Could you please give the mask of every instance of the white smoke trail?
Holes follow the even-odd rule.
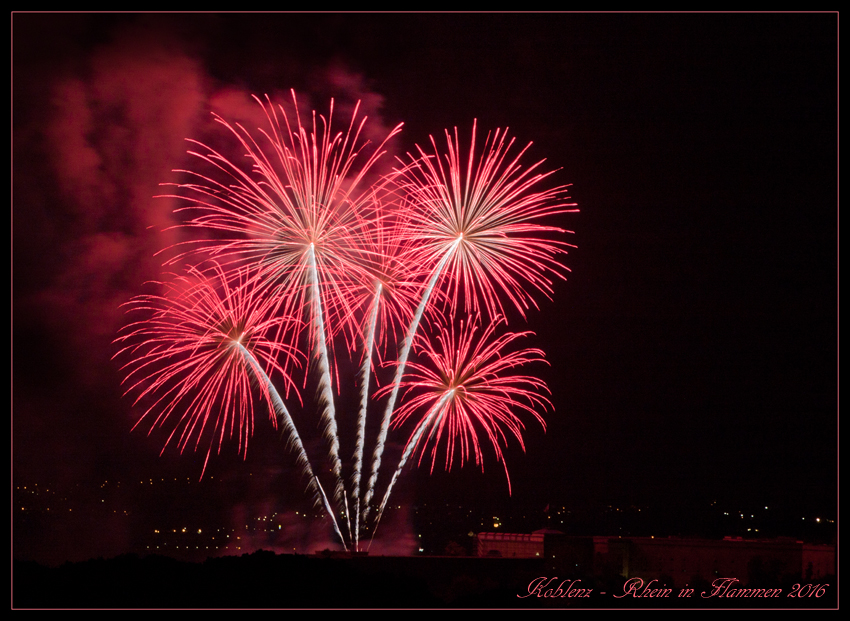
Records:
[[[409,328],[401,349],[392,389],[383,418],[373,458],[372,470],[364,501],[363,517],[364,521],[368,515],[370,502],[374,492],[390,422],[413,341],[425,309],[435,286],[447,262],[458,246],[461,240],[460,236],[449,248],[435,269],[423,295],[422,299]]]
[[[365,440],[366,422],[368,405],[369,381],[371,373],[372,357],[379,306],[381,301],[382,283],[378,282],[371,312],[368,324],[364,347],[365,352],[364,359],[360,372],[361,378],[361,400],[358,418],[358,424],[354,458],[353,490],[352,495],[354,500],[355,532],[354,546],[355,551],[359,546],[360,512],[360,487]]]
[[[345,503],[345,516],[348,523],[349,539],[351,538],[351,529],[350,518],[343,486],[341,462],[339,455],[339,438],[336,420],[329,361],[316,262],[314,244],[311,242],[308,254],[309,275],[313,300],[313,321],[315,333],[314,337],[318,353],[318,363],[320,375],[319,387],[320,403],[322,410],[322,417],[325,421],[325,434],[330,444],[329,450],[335,482],[334,499],[336,503]]]

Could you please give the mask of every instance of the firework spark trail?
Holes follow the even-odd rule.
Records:
[[[368,516],[369,506],[376,485],[381,464],[382,456],[392,416],[412,344],[416,335],[421,319],[429,301],[431,295],[444,267],[460,241],[459,238],[448,250],[442,260],[435,269],[429,282],[423,293],[421,301],[408,330],[400,352],[391,392],[382,421],[373,458],[372,470],[364,501],[363,517],[364,523]]]
[[[318,363],[320,376],[319,387],[319,404],[322,410],[322,417],[325,422],[325,436],[330,444],[329,453],[332,463],[332,469],[335,481],[334,497],[335,503],[344,502],[346,506],[346,519],[348,523],[349,537],[351,533],[350,516],[347,509],[347,505],[342,478],[342,468],[339,453],[339,438],[336,420],[333,391],[332,387],[326,337],[323,316],[318,275],[313,245],[312,243],[308,253],[309,275],[311,283],[313,307],[314,339],[318,355]]]
[[[236,344],[248,363],[249,368],[255,375],[262,386],[266,387],[271,397],[273,407],[279,418],[283,420],[283,427],[288,436],[287,443],[295,449],[298,462],[307,478],[315,496],[315,502],[322,505],[325,511],[332,520],[334,529],[345,549],[347,548],[333,511],[321,483],[315,475],[309,461],[305,448],[292,418],[278,392],[258,361],[238,340]]]
[[[362,324],[361,350],[352,343],[350,349],[353,353],[359,349],[361,357],[359,376],[360,399],[353,459],[354,469],[350,493],[355,522],[354,535],[356,548],[359,540],[361,517],[361,490],[371,376],[375,362],[403,330],[408,324],[418,301],[416,294],[421,292],[418,275],[405,261],[412,244],[405,232],[408,222],[408,214],[401,204],[386,190],[387,180],[381,183],[381,190],[372,197],[370,209],[364,209],[360,216],[355,238],[361,263],[369,278],[347,276],[344,282],[349,303],[346,311],[353,319],[353,323]]]
[[[355,527],[354,531],[355,535],[354,545],[356,550],[359,545],[360,519],[360,488],[365,439],[369,392],[369,383],[372,367],[372,353],[374,346],[375,334],[379,308],[381,302],[382,284],[378,282],[367,327],[366,336],[364,340],[364,360],[360,370],[361,398],[357,424],[357,433],[354,457],[355,461],[352,482],[353,486],[352,495],[354,505]]]
[[[385,190],[386,180],[372,198],[371,209],[364,209],[359,219],[356,239],[360,261],[370,278],[355,277],[346,279],[348,306],[347,312],[358,324],[363,323],[361,358],[359,375],[360,399],[353,460],[354,468],[350,493],[355,517],[355,547],[359,538],[361,518],[366,519],[361,509],[361,488],[365,447],[365,436],[371,380],[375,357],[380,358],[382,354],[410,322],[422,291],[419,274],[407,264],[406,258],[409,254],[412,243],[406,232],[408,224],[408,213],[393,195]],[[352,345],[352,353],[358,349]]]

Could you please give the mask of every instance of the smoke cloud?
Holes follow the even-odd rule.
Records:
[[[282,70],[275,89],[251,90],[245,81],[229,81],[216,70],[216,42],[201,28],[161,28],[141,16],[113,21],[75,15],[66,29],[52,16],[18,16],[15,45],[14,198],[13,202],[14,482],[92,483],[106,477],[133,478],[152,458],[142,432],[128,433],[138,414],[131,411],[131,399],[121,397],[119,362],[111,360],[118,348],[112,342],[126,319],[122,305],[143,291],[143,283],[161,278],[165,257],[155,254],[184,240],[175,198],[154,198],[171,192],[160,184],[180,181],[178,170],[194,166],[187,137],[207,142],[229,157],[239,157],[238,145],[213,118],[213,112],[252,131],[268,122],[252,94],[291,107],[290,87],[295,87],[302,115],[314,108],[327,115],[329,98],[335,97],[334,124],[347,123],[358,99],[361,115],[369,116],[366,138],[385,137],[388,126],[381,118],[383,96],[368,89],[365,78],[336,64],[312,67],[308,84]],[[280,67],[288,66],[282,51]]]

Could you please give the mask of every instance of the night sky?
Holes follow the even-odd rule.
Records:
[[[837,14],[633,15],[14,15],[12,20],[13,154],[12,259],[12,486],[50,486],[96,504],[104,481],[134,517],[97,523],[83,518],[41,531],[31,524],[12,533],[15,557],[55,561],[121,553],[131,547],[136,531],[169,514],[173,498],[135,492],[129,482],[168,476],[198,481],[204,457],[170,448],[160,457],[164,434],[131,429],[140,413],[123,393],[114,340],[126,319],[121,306],[160,275],[162,259],[153,253],[183,239],[174,200],[154,199],[180,168],[192,167],[186,137],[226,146],[228,138],[212,121],[211,111],[255,129],[263,122],[250,94],[284,100],[294,87],[303,108],[325,111],[332,96],[343,111],[359,99],[375,137],[404,121],[392,153],[400,156],[455,126],[466,141],[475,118],[481,130],[507,126],[522,146],[533,141],[525,163],[545,159],[554,184],[569,184],[580,214],[564,214],[547,223],[570,230],[569,275],[527,320],[512,318],[512,329],[536,332],[529,345],[544,349],[551,367],[536,369],[552,391],[546,431],[528,420],[525,454],[514,441],[505,452],[514,490],[509,498],[502,466],[486,454],[484,475],[472,465],[450,474],[407,473],[397,499],[407,505],[440,499],[532,509],[605,503],[683,506],[772,504],[803,515],[837,512]],[[290,454],[264,414],[259,416],[246,461],[229,442],[204,475],[224,483],[185,501],[180,510],[237,522],[250,512],[308,506]],[[296,537],[331,540],[328,526],[292,524]]]

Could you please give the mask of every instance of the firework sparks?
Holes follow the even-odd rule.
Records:
[[[309,130],[302,125],[293,91],[294,126],[284,108],[256,99],[265,112],[270,129],[261,131],[267,146],[262,148],[241,125],[234,126],[219,117],[214,117],[238,140],[252,169],[247,172],[211,148],[193,141],[202,150],[190,153],[213,166],[228,178],[229,185],[192,171],[179,171],[196,178],[198,182],[177,185],[182,192],[177,198],[191,202],[183,210],[199,213],[186,226],[222,232],[227,238],[197,242],[203,250],[216,257],[226,256],[256,264],[259,283],[272,288],[288,315],[311,306],[311,260],[322,279],[322,306],[343,308],[345,296],[337,283],[346,276],[363,272],[356,240],[364,236],[359,230],[364,220],[359,214],[375,190],[370,186],[364,188],[364,179],[383,154],[386,143],[402,128],[399,124],[362,163],[360,136],[367,118],[357,119],[357,107],[346,132],[332,133],[333,101],[328,117],[312,115],[312,126]]]
[[[507,350],[512,343],[533,333],[509,333],[495,337],[498,318],[478,336],[479,321],[463,321],[459,333],[454,327],[442,329],[436,340],[422,338],[422,354],[430,364],[410,363],[411,371],[403,386],[416,393],[399,409],[394,425],[399,428],[416,411],[438,399],[446,398],[445,405],[436,412],[432,423],[419,425],[431,428],[427,442],[433,441],[432,471],[441,441],[445,440],[445,468],[450,471],[456,451],[462,464],[469,458],[471,448],[477,465],[484,465],[476,427],[483,429],[494,449],[498,460],[505,464],[500,446],[506,443],[506,431],[515,437],[524,450],[522,435],[525,426],[514,411],[522,410],[540,423],[545,430],[545,423],[537,408],[551,409],[551,402],[541,394],[549,392],[544,382],[532,376],[512,374],[512,369],[536,362],[545,362],[543,350],[529,348],[511,352]],[[423,443],[421,455],[426,451]]]
[[[363,263],[371,276],[368,281],[353,281],[349,293],[352,310],[366,307],[364,315],[367,319],[363,339],[362,363],[360,369],[360,407],[358,413],[351,492],[355,519],[355,546],[359,540],[360,522],[360,491],[366,435],[366,425],[369,397],[370,378],[373,371],[373,353],[377,350],[378,355],[389,346],[390,336],[398,333],[412,314],[418,285],[415,281],[416,274],[403,259],[410,247],[410,240],[403,234],[408,222],[408,213],[396,208],[388,208],[375,196],[374,208],[369,214],[370,222],[361,229],[370,233],[369,237],[362,240]],[[364,508],[372,495],[367,494]],[[363,520],[367,517],[364,511]]]

